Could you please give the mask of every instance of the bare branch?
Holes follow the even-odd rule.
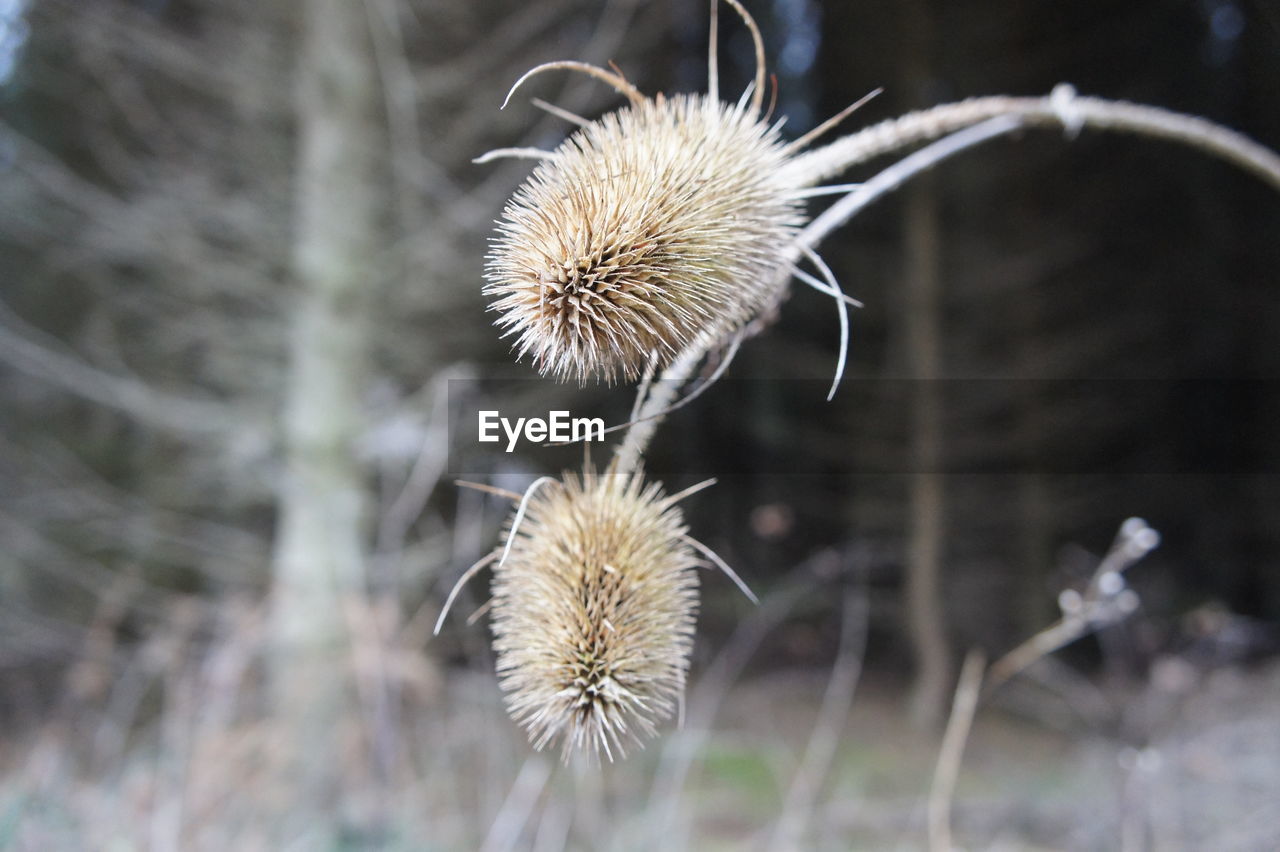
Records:
[[[928,801],[928,827],[930,852],[953,852],[951,828],[951,808],[963,754],[977,706],[985,663],[985,655],[979,650],[970,650],[966,657],[956,689],[951,713],[939,752]]]
[[[1123,523],[1109,552],[1100,562],[1083,595],[1068,589],[1058,597],[1064,615],[1059,621],[1033,636],[1006,654],[991,666],[985,690],[988,695],[1039,659],[1104,626],[1117,622],[1132,613],[1138,606],[1137,594],[1125,586],[1122,572],[1159,545],[1159,534],[1139,518],[1130,518]]]
[[[853,166],[1000,116],[1010,116],[1029,126],[1061,126],[1071,134],[1083,128],[1131,133],[1179,142],[1239,166],[1280,191],[1280,156],[1243,135],[1203,118],[1139,104],[1075,95],[1072,87],[1062,84],[1049,97],[1031,98],[1000,96],[976,98],[903,115],[834,141],[827,146],[797,157],[788,168],[789,178],[798,185],[813,185]]]
[[[801,832],[810,817],[820,786],[829,773],[861,674],[868,627],[868,603],[864,589],[846,591],[842,608],[840,640],[837,654],[817,718],[800,765],[793,778],[770,848],[780,850],[804,848]]]
[[[6,307],[0,304],[0,360],[29,375],[48,382],[101,405],[121,411],[146,424],[181,433],[199,435],[226,431],[230,427],[228,411],[219,403],[161,392],[141,380],[110,373],[93,366],[73,355],[58,351],[34,340],[32,330]]]
[[[816,217],[803,230],[798,240],[803,245],[814,246],[833,230],[846,222],[867,206],[901,186],[904,182],[949,158],[979,144],[1011,132],[1021,125],[1017,116],[1001,115],[980,124],[957,131],[906,157],[883,170]]]

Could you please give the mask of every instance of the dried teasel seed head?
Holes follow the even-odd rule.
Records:
[[[639,744],[656,734],[656,724],[673,714],[685,686],[698,600],[697,560],[687,538],[681,511],[656,482],[645,485],[641,474],[594,473],[589,469],[580,477],[570,473],[527,496],[524,514],[493,577],[492,627],[500,682],[511,717],[526,728],[536,750],[560,740],[565,761],[573,751],[624,755],[627,742]]]
[[[772,305],[786,253],[803,218],[794,189],[778,177],[787,155],[776,129],[766,124],[756,109],[699,95],[651,98],[633,97],[633,103],[581,128],[539,165],[505,208],[487,264],[485,291],[520,356],[529,354],[540,373],[562,379],[634,379],[656,354],[660,368],[691,343],[714,344]]]

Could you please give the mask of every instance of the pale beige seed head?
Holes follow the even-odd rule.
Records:
[[[565,760],[574,750],[624,754],[628,742],[640,743],[656,734],[656,723],[671,716],[684,690],[697,608],[696,558],[685,536],[682,514],[657,483],[644,484],[642,474],[595,474],[589,470],[580,478],[571,473],[532,494],[505,559],[494,571],[492,621],[498,673],[510,715],[527,730],[535,749],[560,741]]]
[[[778,178],[786,157],[781,139],[750,106],[726,104],[703,95],[658,96],[612,112],[575,133],[535,169],[506,207],[486,267],[486,293],[520,356],[529,355],[539,372],[561,379],[632,379],[642,373],[654,352],[661,367],[692,342],[715,342],[745,324],[772,304],[789,244],[802,220],[796,193]]]

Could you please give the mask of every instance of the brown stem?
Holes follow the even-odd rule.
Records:
[[[1000,116],[1012,116],[1031,126],[1063,126],[1071,135],[1084,127],[1162,138],[1188,145],[1241,167],[1280,191],[1280,155],[1236,132],[1206,119],[1139,104],[1076,95],[1070,86],[1060,85],[1050,96],[1039,98],[999,96],[983,97],[942,105],[891,119],[840,139],[793,160],[788,167],[788,176],[796,186],[812,186],[853,166]]]

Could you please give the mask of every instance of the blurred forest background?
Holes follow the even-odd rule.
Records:
[[[1126,574],[1141,606],[1127,619],[1040,663],[983,704],[955,799],[956,838],[971,848],[1275,848],[1280,790],[1280,393],[1280,197],[1249,176],[1190,150],[1127,137],[1030,131],[968,153],[860,215],[821,247],[846,290],[867,304],[854,315],[850,369],[833,403],[824,400],[839,341],[830,300],[797,288],[774,328],[745,344],[728,378],[658,430],[649,464],[674,491],[714,473],[721,483],[684,503],[693,534],[716,549],[763,598],[754,609],[720,576],[706,573],[686,723],[617,766],[564,768],[532,751],[502,709],[484,622],[463,623],[486,599],[484,575],[465,592],[440,638],[429,633],[452,582],[497,541],[507,504],[451,483],[449,383],[513,377],[522,393],[574,406],[575,389],[537,381],[497,337],[479,287],[491,224],[530,164],[469,162],[492,147],[555,146],[572,128],[527,103],[533,95],[590,118],[618,105],[614,93],[582,76],[545,74],[499,112],[506,90],[530,66],[555,59],[614,62],[646,93],[706,90],[707,3],[697,0],[0,0],[0,849],[561,849],[920,848],[929,778],[962,655],[975,646],[996,657],[1055,621],[1060,592],[1084,585],[1125,517],[1142,516],[1163,536],[1160,548]],[[1264,0],[1135,0],[1120,2],[744,0],[763,28],[786,133],[795,137],[879,85],[886,90],[841,129],[983,93],[1042,95],[1066,80],[1083,92],[1204,115],[1280,149],[1280,9]],[[737,93],[752,74],[750,39],[722,9],[722,91]],[[537,466],[517,455],[493,459],[492,483],[522,490]]]

